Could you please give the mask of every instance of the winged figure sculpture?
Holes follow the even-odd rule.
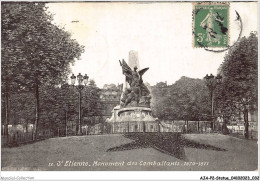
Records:
[[[150,93],[149,89],[144,85],[142,77],[143,75],[149,68],[145,68],[139,71],[137,71],[137,67],[135,65],[134,70],[131,69],[123,59],[121,63],[120,59],[119,62],[122,68],[123,74],[124,74],[126,78],[126,81],[129,85],[131,87],[125,90],[124,91],[123,96],[121,100],[122,106],[125,107],[130,103],[133,103],[130,105],[135,106],[150,106]],[[149,101],[146,100],[148,100],[149,98]]]

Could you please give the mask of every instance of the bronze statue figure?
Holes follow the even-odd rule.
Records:
[[[145,68],[139,71],[137,71],[137,67],[135,65],[134,70],[131,69],[123,59],[121,63],[120,59],[119,61],[123,71],[123,73],[126,77],[126,81],[129,83],[130,87],[131,88],[128,88],[124,91],[123,96],[121,100],[121,105],[122,107],[126,107],[127,105],[132,106],[141,106],[150,107],[150,98],[151,100],[150,92],[146,86],[144,85],[142,77],[143,75],[149,68]]]

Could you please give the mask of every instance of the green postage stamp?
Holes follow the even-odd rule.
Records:
[[[227,47],[229,43],[229,3],[218,3],[210,2],[208,3],[194,3],[193,6],[193,46],[196,47]]]

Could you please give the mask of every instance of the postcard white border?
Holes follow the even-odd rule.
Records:
[[[17,178],[15,179],[7,179],[10,180],[19,180],[18,178],[34,177],[33,181],[34,180],[41,180],[39,181],[48,180],[76,180],[109,180],[113,181],[120,180],[150,180],[148,181],[157,180],[200,180],[200,176],[218,176],[222,177],[241,176],[259,176],[260,174],[259,170],[253,171],[65,171],[4,171],[0,171],[0,177]],[[182,2],[177,0],[167,0],[169,1],[162,0],[158,0],[154,1],[150,0],[132,0],[132,2],[136,2],[142,1],[147,2],[176,2],[174,1]],[[257,0],[233,0],[239,2],[258,2]],[[259,12],[260,8],[258,3],[258,33],[259,31],[259,23],[260,21],[259,16]],[[131,2],[127,0],[112,0],[110,1],[118,2],[122,2],[126,1]],[[61,2],[71,2],[74,0],[58,0]],[[258,93],[260,93],[260,82],[258,78]],[[100,1],[105,2],[104,0],[87,0],[90,2]],[[201,1],[202,0],[191,0],[183,2],[191,2]],[[0,0],[3,1],[18,1],[16,0]],[[73,1],[77,2],[81,1],[84,2],[88,2],[83,0]],[[48,2],[51,1],[57,2],[57,0],[48,0]],[[259,157],[258,160],[258,168],[260,164]],[[259,148],[260,148],[258,143],[258,156],[259,154]],[[260,64],[258,64],[258,71],[260,68]],[[258,45],[258,50],[260,53],[260,48]],[[259,114],[260,109],[258,106],[258,112]],[[44,1],[42,0],[33,0],[36,1]],[[215,0],[206,0],[209,1],[217,1]],[[258,123],[258,131],[260,127]],[[29,1],[27,0],[19,0],[22,1]],[[231,0],[227,2],[232,2]],[[259,75],[259,70],[257,74]],[[258,101],[258,105],[259,105],[259,99]],[[259,63],[259,56],[258,61]],[[259,137],[259,131],[258,134]]]

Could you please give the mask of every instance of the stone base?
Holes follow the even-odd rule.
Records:
[[[152,122],[150,121],[155,121],[155,118],[152,117],[152,113],[151,108],[143,107],[131,107],[129,108],[123,108],[118,110],[118,118],[117,122],[134,121],[143,121],[148,122],[146,121]]]
[[[126,133],[143,132],[159,132],[159,125],[158,123],[154,121],[155,122],[147,122],[141,121],[143,122],[131,121],[127,121],[125,122],[114,122],[110,123],[111,128],[110,129],[110,133]]]
[[[110,132],[113,133],[117,133],[138,132],[158,132],[159,130],[159,124],[152,115],[152,112],[150,108],[144,107],[131,107],[129,108],[122,108],[117,111],[117,119],[113,121],[109,122],[110,128],[111,126]]]

